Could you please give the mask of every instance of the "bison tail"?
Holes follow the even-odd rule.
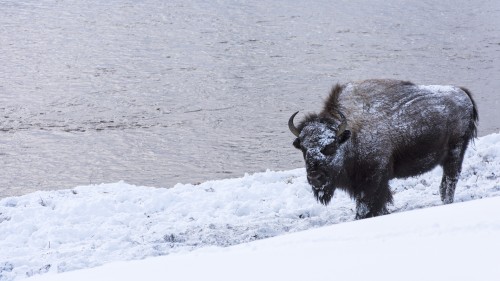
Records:
[[[471,93],[468,89],[464,87],[460,87],[461,91],[462,90],[467,94],[471,101],[473,106],[472,119],[472,120],[469,127],[469,131],[471,139],[476,138],[477,136],[477,129],[479,118],[477,107],[477,106],[473,98]]]

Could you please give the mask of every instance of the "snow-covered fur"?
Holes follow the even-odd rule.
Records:
[[[441,199],[444,204],[453,203],[455,189],[461,169],[464,154],[470,141],[476,137],[478,117],[477,109],[469,90],[460,87],[435,85],[425,86],[397,80],[367,80],[334,86],[324,105],[324,109],[318,114],[309,114],[296,128],[293,124],[293,115],[289,121],[292,131],[297,137],[293,145],[302,151],[305,160],[308,180],[318,201],[326,205],[330,202],[336,187],[345,190],[355,199],[358,219],[387,214],[386,204],[392,203],[392,195],[389,185],[389,179],[415,176],[424,173],[439,165],[443,166],[443,175],[440,189]],[[348,128],[342,129],[340,125],[345,114]]]

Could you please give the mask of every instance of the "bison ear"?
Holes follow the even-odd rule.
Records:
[[[341,144],[348,140],[349,139],[351,135],[351,131],[349,130],[344,130],[340,136],[338,138],[338,143]]]
[[[299,138],[296,138],[294,142],[293,141],[293,146],[298,149],[302,148],[300,146],[300,142]]]

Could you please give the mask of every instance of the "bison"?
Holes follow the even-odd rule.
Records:
[[[405,178],[422,174],[439,165],[444,169],[440,189],[441,200],[445,204],[452,203],[465,152],[469,144],[477,135],[478,111],[470,92],[466,88],[453,86],[431,85],[417,85],[410,82],[394,80],[366,80],[334,86],[326,100],[323,110],[318,114],[309,114],[295,127],[294,122],[295,112],[289,119],[288,125],[290,130],[296,137],[293,146],[302,151],[305,162],[308,182],[312,187],[315,198],[324,205],[329,204],[336,188],[346,191],[356,202],[356,219],[360,219],[388,214],[387,205],[394,201],[389,185],[390,180],[396,178]]]

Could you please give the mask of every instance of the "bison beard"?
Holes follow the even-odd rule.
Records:
[[[326,101],[323,110],[318,114],[310,114],[296,127],[293,122],[297,112],[292,115],[288,122],[289,129],[296,137],[293,145],[302,151],[305,162],[308,181],[318,202],[325,205],[329,204],[336,188],[344,190],[356,201],[356,219],[360,219],[387,214],[387,205],[392,203],[392,193],[389,187],[389,180],[396,178],[404,178],[418,175],[428,171],[439,165],[443,167],[443,177],[440,189],[442,203],[452,203],[455,189],[461,169],[464,154],[470,141],[476,137],[478,116],[476,105],[468,89],[451,86],[419,86],[410,82],[393,80],[368,80],[359,82],[335,86]]]
[[[313,189],[313,192],[315,197],[317,201],[324,205],[328,205],[333,197],[334,189],[323,189],[321,190]]]

